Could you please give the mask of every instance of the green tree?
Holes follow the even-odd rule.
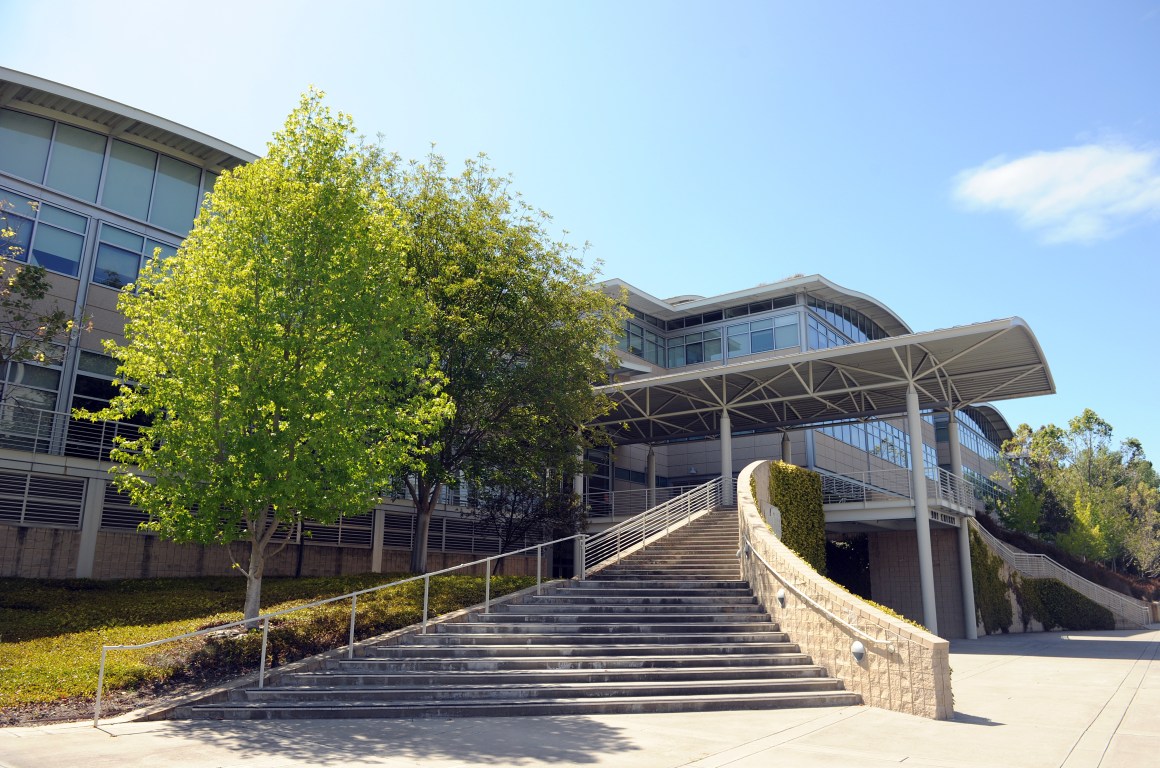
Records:
[[[378,159],[358,144],[350,118],[326,109],[318,92],[305,95],[261,159],[221,176],[187,240],[172,259],[151,259],[135,286],[123,293],[118,308],[126,316],[125,345],[107,344],[126,383],[101,417],[149,416],[152,423],[116,450],[115,482],[150,516],[149,528],[177,541],[250,544],[247,563],[229,552],[247,579],[245,618],[259,614],[262,575],[269,558],[290,541],[304,517],[327,523],[370,511],[418,433],[429,431],[449,412],[445,400],[436,395],[437,376],[405,337],[422,319],[423,305],[412,296],[405,279],[405,234],[400,215],[380,188]]]
[[[495,175],[483,160],[469,161],[459,175],[449,175],[443,158],[433,155],[404,169],[385,162],[391,196],[406,215],[409,240],[407,259],[413,289],[433,321],[413,337],[415,344],[437,360],[447,394],[454,404],[454,415],[437,430],[424,435],[409,453],[405,486],[417,509],[417,533],[410,566],[415,573],[427,571],[427,532],[441,489],[480,465],[480,454],[493,454],[506,435],[524,435],[530,445],[551,438],[560,450],[576,454],[585,446],[580,427],[607,410],[610,401],[593,393],[592,384],[604,380],[614,360],[615,340],[624,318],[620,305],[593,285],[594,273],[584,268],[572,248],[551,238],[546,231],[547,217],[509,192],[509,180]],[[518,461],[525,457],[510,454],[507,460]]]

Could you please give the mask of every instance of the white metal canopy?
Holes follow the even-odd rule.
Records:
[[[733,432],[765,428],[794,428],[827,421],[874,418],[906,412],[906,389],[913,383],[922,409],[949,409],[971,404],[1055,393],[1055,385],[1039,343],[1026,323],[1018,317],[807,352],[782,353],[759,359],[633,380],[597,388],[616,402],[612,412],[593,424],[607,429],[618,443],[662,442],[668,439],[718,434],[721,413],[727,408]]]

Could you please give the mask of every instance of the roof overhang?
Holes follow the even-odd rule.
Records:
[[[774,428],[791,429],[830,421],[879,418],[905,412],[907,390],[913,383],[921,409],[950,409],[983,402],[1053,394],[1056,388],[1039,343],[1026,323],[1019,317],[896,337],[824,350],[791,353],[693,371],[643,378],[597,388],[615,402],[614,410],[594,424],[607,430],[618,443],[662,442],[676,438],[718,434],[720,417],[727,408],[733,431]]]

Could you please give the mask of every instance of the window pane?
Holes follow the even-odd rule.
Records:
[[[95,201],[105,152],[105,137],[92,132],[61,124],[57,128],[50,166],[46,183],[50,186],[90,202]]]
[[[708,330],[703,333],[704,340],[719,339],[721,338],[721,329],[716,329],[714,330]]]
[[[731,333],[728,339],[728,355],[732,357],[750,354],[750,338],[747,329],[744,335],[734,335]]]
[[[680,367],[685,365],[685,348],[681,345],[670,346],[668,350],[668,367]]]
[[[40,210],[40,221],[80,234],[84,234],[87,226],[87,220],[84,216],[43,204]]]
[[[159,257],[163,259],[168,258],[176,254],[176,248],[170,245],[151,240],[147,240],[144,255],[147,259],[153,258],[155,250],[160,249]]]
[[[53,122],[46,119],[7,110],[0,110],[0,169],[20,177],[39,183],[43,180],[44,172],[50,144]]]
[[[773,350],[773,333],[772,329],[754,330],[751,336],[752,352],[755,353]]]
[[[46,410],[55,410],[57,396],[56,392],[50,392],[17,385],[12,385],[7,388],[7,402],[30,408]],[[32,421],[29,427],[30,432],[34,429]]]
[[[28,363],[17,363],[9,366],[9,381],[15,384],[42,389],[56,391],[59,386],[60,372]]]
[[[143,247],[144,238],[138,235],[116,228],[106,225],[102,225],[100,240],[107,242],[128,250],[140,253]]]
[[[101,242],[98,249],[96,269],[93,278],[93,282],[115,288],[120,288],[134,281],[137,276],[139,265],[139,255]]]
[[[112,209],[140,219],[146,219],[152,187],[156,157],[156,153],[139,147],[114,140],[112,147],[102,200],[103,204]]]
[[[795,324],[777,327],[775,330],[775,344],[777,349],[782,349],[795,347],[799,347],[798,332],[798,326]]]
[[[696,343],[686,344],[685,349],[685,356],[686,364],[693,364],[703,362],[704,358],[703,356],[702,343]]]
[[[82,236],[41,223],[37,228],[32,249],[33,261],[48,269],[77,277],[84,239]]]
[[[721,341],[718,337],[717,339],[707,339],[704,343],[704,353],[706,361],[718,361],[722,359],[722,346]]]
[[[80,353],[79,364],[79,368],[84,371],[95,373],[111,377],[116,377],[117,361],[111,357],[90,351],[82,350]]]
[[[789,325],[796,325],[798,320],[798,316],[795,312],[794,314],[781,315],[774,318],[774,325],[779,327]]]
[[[200,170],[196,167],[162,155],[159,160],[157,177],[150,217],[151,222],[164,228],[185,235],[191,228],[197,206],[200,177]]]

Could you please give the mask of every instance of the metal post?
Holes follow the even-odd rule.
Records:
[[[353,659],[355,636],[356,612],[357,606],[357,593],[352,598],[351,614],[349,628],[348,651],[348,659]]]
[[[721,466],[721,477],[722,481],[721,494],[721,506],[728,507],[733,506],[733,491],[731,431],[731,419],[727,409],[722,409],[720,420]]]
[[[656,458],[653,446],[649,444],[646,462],[647,488],[646,508],[651,508],[656,506]]]
[[[938,634],[937,617],[927,486],[924,467],[922,421],[916,389],[911,381],[906,392],[907,420],[909,434],[912,494],[914,502],[920,585],[923,609],[923,622],[932,634]]]
[[[541,583],[542,573],[542,542],[537,547],[537,587],[539,587]]]
[[[579,572],[581,581],[585,580],[586,566],[586,544],[587,534],[580,534],[578,541],[579,541]]]
[[[491,562],[492,564],[492,558],[485,559],[485,600],[484,613],[490,613]]]
[[[259,689],[264,688],[266,664],[266,659],[268,640],[269,619],[268,617],[263,620],[263,630],[261,648],[261,654],[259,676]]]
[[[429,575],[424,575],[424,582],[423,604],[422,627],[422,634],[426,634],[428,621],[429,595],[430,579]]]
[[[95,703],[93,725],[94,728],[98,726],[103,690],[103,680],[104,676],[107,650],[102,646],[99,669],[98,683]]]

